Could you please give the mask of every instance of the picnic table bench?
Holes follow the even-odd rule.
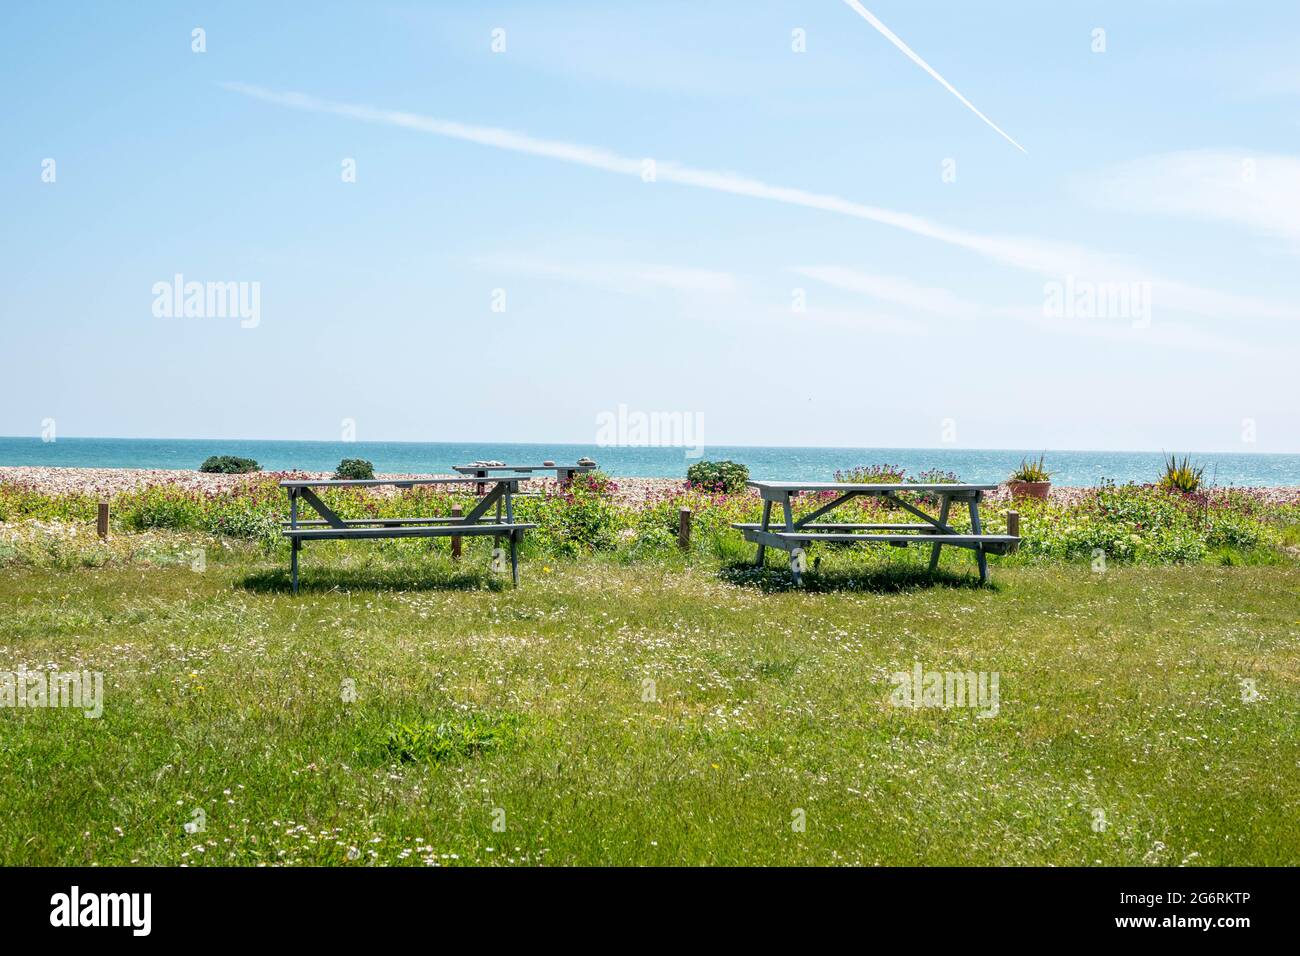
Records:
[[[757,544],[756,566],[762,566],[768,545],[791,553],[791,570],[797,585],[806,567],[803,547],[817,541],[846,543],[875,542],[900,547],[918,543],[931,545],[930,571],[937,569],[941,547],[947,545],[975,551],[981,583],[988,583],[987,553],[1004,554],[1016,547],[1020,536],[983,534],[978,507],[983,494],[998,487],[994,484],[895,483],[887,484],[827,482],[751,481],[747,485],[758,490],[763,502],[761,523],[733,523],[750,542]],[[877,496],[921,519],[923,523],[864,524],[819,522],[820,518],[857,497]],[[834,492],[835,498],[798,520],[793,517],[792,499],[803,492],[817,494]],[[959,533],[947,523],[953,502],[965,503],[969,510],[971,533]],[[925,492],[939,499],[938,517],[925,513],[916,503],[899,497],[903,492]],[[773,528],[771,519],[773,504],[781,505],[783,521]]]
[[[465,484],[474,479],[458,478],[383,479],[289,479],[278,483],[289,493],[290,519],[283,525],[283,534],[291,540],[291,576],[293,593],[299,593],[298,565],[300,550],[307,541],[332,539],[339,540],[418,537],[452,537],[492,535],[495,539],[494,570],[501,570],[500,538],[509,539],[512,580],[515,586],[519,584],[518,547],[525,530],[536,528],[536,524],[514,521],[513,497],[526,479],[515,475],[488,479],[494,486],[466,515],[448,517],[343,519],[325,503],[313,489],[328,488],[392,486],[406,488],[422,485]],[[299,520],[299,500],[316,512],[318,519]],[[485,519],[495,506],[495,513],[490,521]]]

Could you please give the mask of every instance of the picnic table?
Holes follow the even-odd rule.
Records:
[[[748,481],[748,486],[758,490],[763,501],[761,523],[733,523],[750,542],[757,544],[756,566],[762,566],[768,545],[788,551],[796,585],[806,569],[804,546],[817,541],[844,543],[875,542],[900,547],[918,543],[931,545],[930,572],[937,568],[941,547],[947,545],[975,551],[981,583],[988,583],[987,553],[1003,554],[1014,548],[1020,540],[1018,535],[983,534],[978,507],[984,493],[997,488],[997,484],[929,483],[902,483],[880,484],[832,482]],[[857,497],[878,496],[920,519],[922,523],[863,524],[822,522],[821,518]],[[836,497],[795,521],[792,500],[799,494],[820,494],[831,492]],[[971,533],[959,533],[947,522],[953,502],[966,504],[969,510]],[[904,492],[924,492],[939,501],[938,516],[926,513],[917,503],[898,497]],[[773,505],[780,505],[782,522],[773,528],[771,520]]]
[[[514,521],[513,496],[518,493],[520,483],[529,479],[518,476],[504,476],[488,479],[494,486],[466,515],[445,517],[343,519],[325,503],[313,489],[390,486],[409,488],[419,485],[464,484],[474,479],[458,478],[383,479],[290,479],[279,483],[289,494],[290,518],[283,528],[283,534],[291,540],[291,575],[293,593],[299,590],[298,566],[299,552],[307,541],[332,539],[339,540],[418,537],[452,537],[492,535],[494,539],[493,570],[503,570],[500,540],[508,537],[513,584],[519,584],[518,546],[525,530],[535,528],[537,524]],[[315,511],[319,519],[299,520],[299,501]],[[495,514],[488,520],[488,513],[495,508]]]
[[[477,486],[477,493],[482,495],[485,482],[491,473],[529,474],[544,471],[554,471],[561,485],[566,486],[571,483],[574,474],[591,471],[597,468],[596,463],[520,465],[514,465],[483,462],[474,462],[467,465],[453,466],[453,470],[461,474],[475,477],[480,480]]]

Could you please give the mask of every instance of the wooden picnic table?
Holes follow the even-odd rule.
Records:
[[[530,474],[534,472],[554,471],[562,487],[570,484],[575,473],[590,472],[598,467],[595,463],[512,465],[507,464],[491,465],[480,463],[471,463],[467,465],[453,466],[453,470],[461,474],[472,476],[480,480],[475,489],[477,494],[483,494],[486,481],[492,473]]]
[[[373,479],[289,479],[278,483],[289,493],[290,515],[282,533],[291,540],[291,575],[293,593],[299,592],[298,554],[308,540],[338,540],[419,537],[452,537],[493,535],[494,539],[493,570],[502,570],[501,537],[509,538],[512,579],[515,586],[519,583],[518,546],[525,530],[535,528],[537,524],[515,522],[513,499],[525,477],[503,476],[488,479],[494,486],[465,516],[408,518],[380,518],[342,519],[312,489],[390,486],[409,488],[419,485],[467,484],[475,479],[463,478]],[[316,512],[318,519],[299,520],[299,500]],[[491,521],[484,520],[494,507],[496,513]]]
[[[578,472],[595,471],[595,463],[587,464],[480,464],[473,462],[467,464],[454,464],[450,469],[465,475],[472,475],[478,479],[484,479],[494,472],[510,472],[519,475],[528,475],[535,471],[554,471],[561,484],[567,485]]]
[[[749,481],[747,485],[759,491],[763,504],[761,523],[734,523],[749,542],[757,543],[756,567],[763,564],[768,545],[789,551],[792,574],[797,585],[806,567],[803,547],[817,541],[846,543],[865,542],[885,543],[900,547],[916,543],[931,545],[930,572],[936,570],[942,545],[949,545],[975,551],[981,583],[988,583],[987,553],[1003,554],[1017,546],[1019,536],[983,534],[978,507],[984,493],[999,487],[995,484],[932,483],[898,483],[882,484],[833,482]],[[823,517],[856,497],[880,497],[920,519],[923,523],[864,524],[818,522]],[[792,500],[801,493],[821,494],[830,492],[836,497],[795,521]],[[952,502],[967,503],[972,532],[961,535],[947,523]],[[899,497],[903,492],[924,492],[935,496],[940,503],[937,517],[927,513],[915,503]],[[781,523],[773,528],[771,518],[774,503],[782,508]]]

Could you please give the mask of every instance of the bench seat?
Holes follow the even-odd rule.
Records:
[[[425,524],[418,525],[369,527],[350,525],[344,528],[314,526],[310,527],[283,528],[284,537],[305,541],[310,540],[335,539],[343,540],[375,538],[484,536],[488,535],[506,537],[513,533],[536,528],[536,523],[488,524]]]
[[[913,530],[924,533],[933,533],[939,530],[933,526],[918,523],[878,524],[829,523],[817,522],[795,527],[797,531],[830,531],[873,530],[892,531]],[[758,530],[762,527],[760,523],[734,523],[730,526],[739,530]],[[769,532],[786,531],[783,525],[775,523],[769,526]]]
[[[884,543],[903,548],[909,544],[944,544],[996,554],[1007,554],[1021,541],[1019,537],[1010,535],[933,533],[921,530],[914,534],[830,532],[796,530],[788,531],[783,528],[773,528],[765,532],[753,527],[740,527],[747,540],[758,543],[804,544],[818,542],[845,543]]]

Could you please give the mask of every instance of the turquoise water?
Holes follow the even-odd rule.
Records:
[[[342,458],[369,458],[380,473],[416,473],[449,472],[452,465],[494,459],[512,464],[573,461],[584,455],[595,459],[604,470],[616,476],[683,477],[690,462],[680,448],[612,447],[573,444],[451,443],[63,438],[47,443],[33,437],[0,438],[0,465],[195,469],[208,455],[227,454],[253,458],[266,470],[331,471]],[[971,482],[1001,482],[1024,457],[1038,458],[1039,450],[803,448],[708,446],[704,457],[715,460],[727,458],[747,464],[754,479],[830,480],[836,471],[870,463],[903,466],[910,475],[938,467]],[[1163,468],[1161,452],[1051,451],[1046,456],[1057,486],[1091,486],[1106,477],[1122,483],[1153,481]],[[1300,455],[1220,453],[1192,453],[1193,460],[1205,468],[1205,478],[1220,485],[1300,486]]]

